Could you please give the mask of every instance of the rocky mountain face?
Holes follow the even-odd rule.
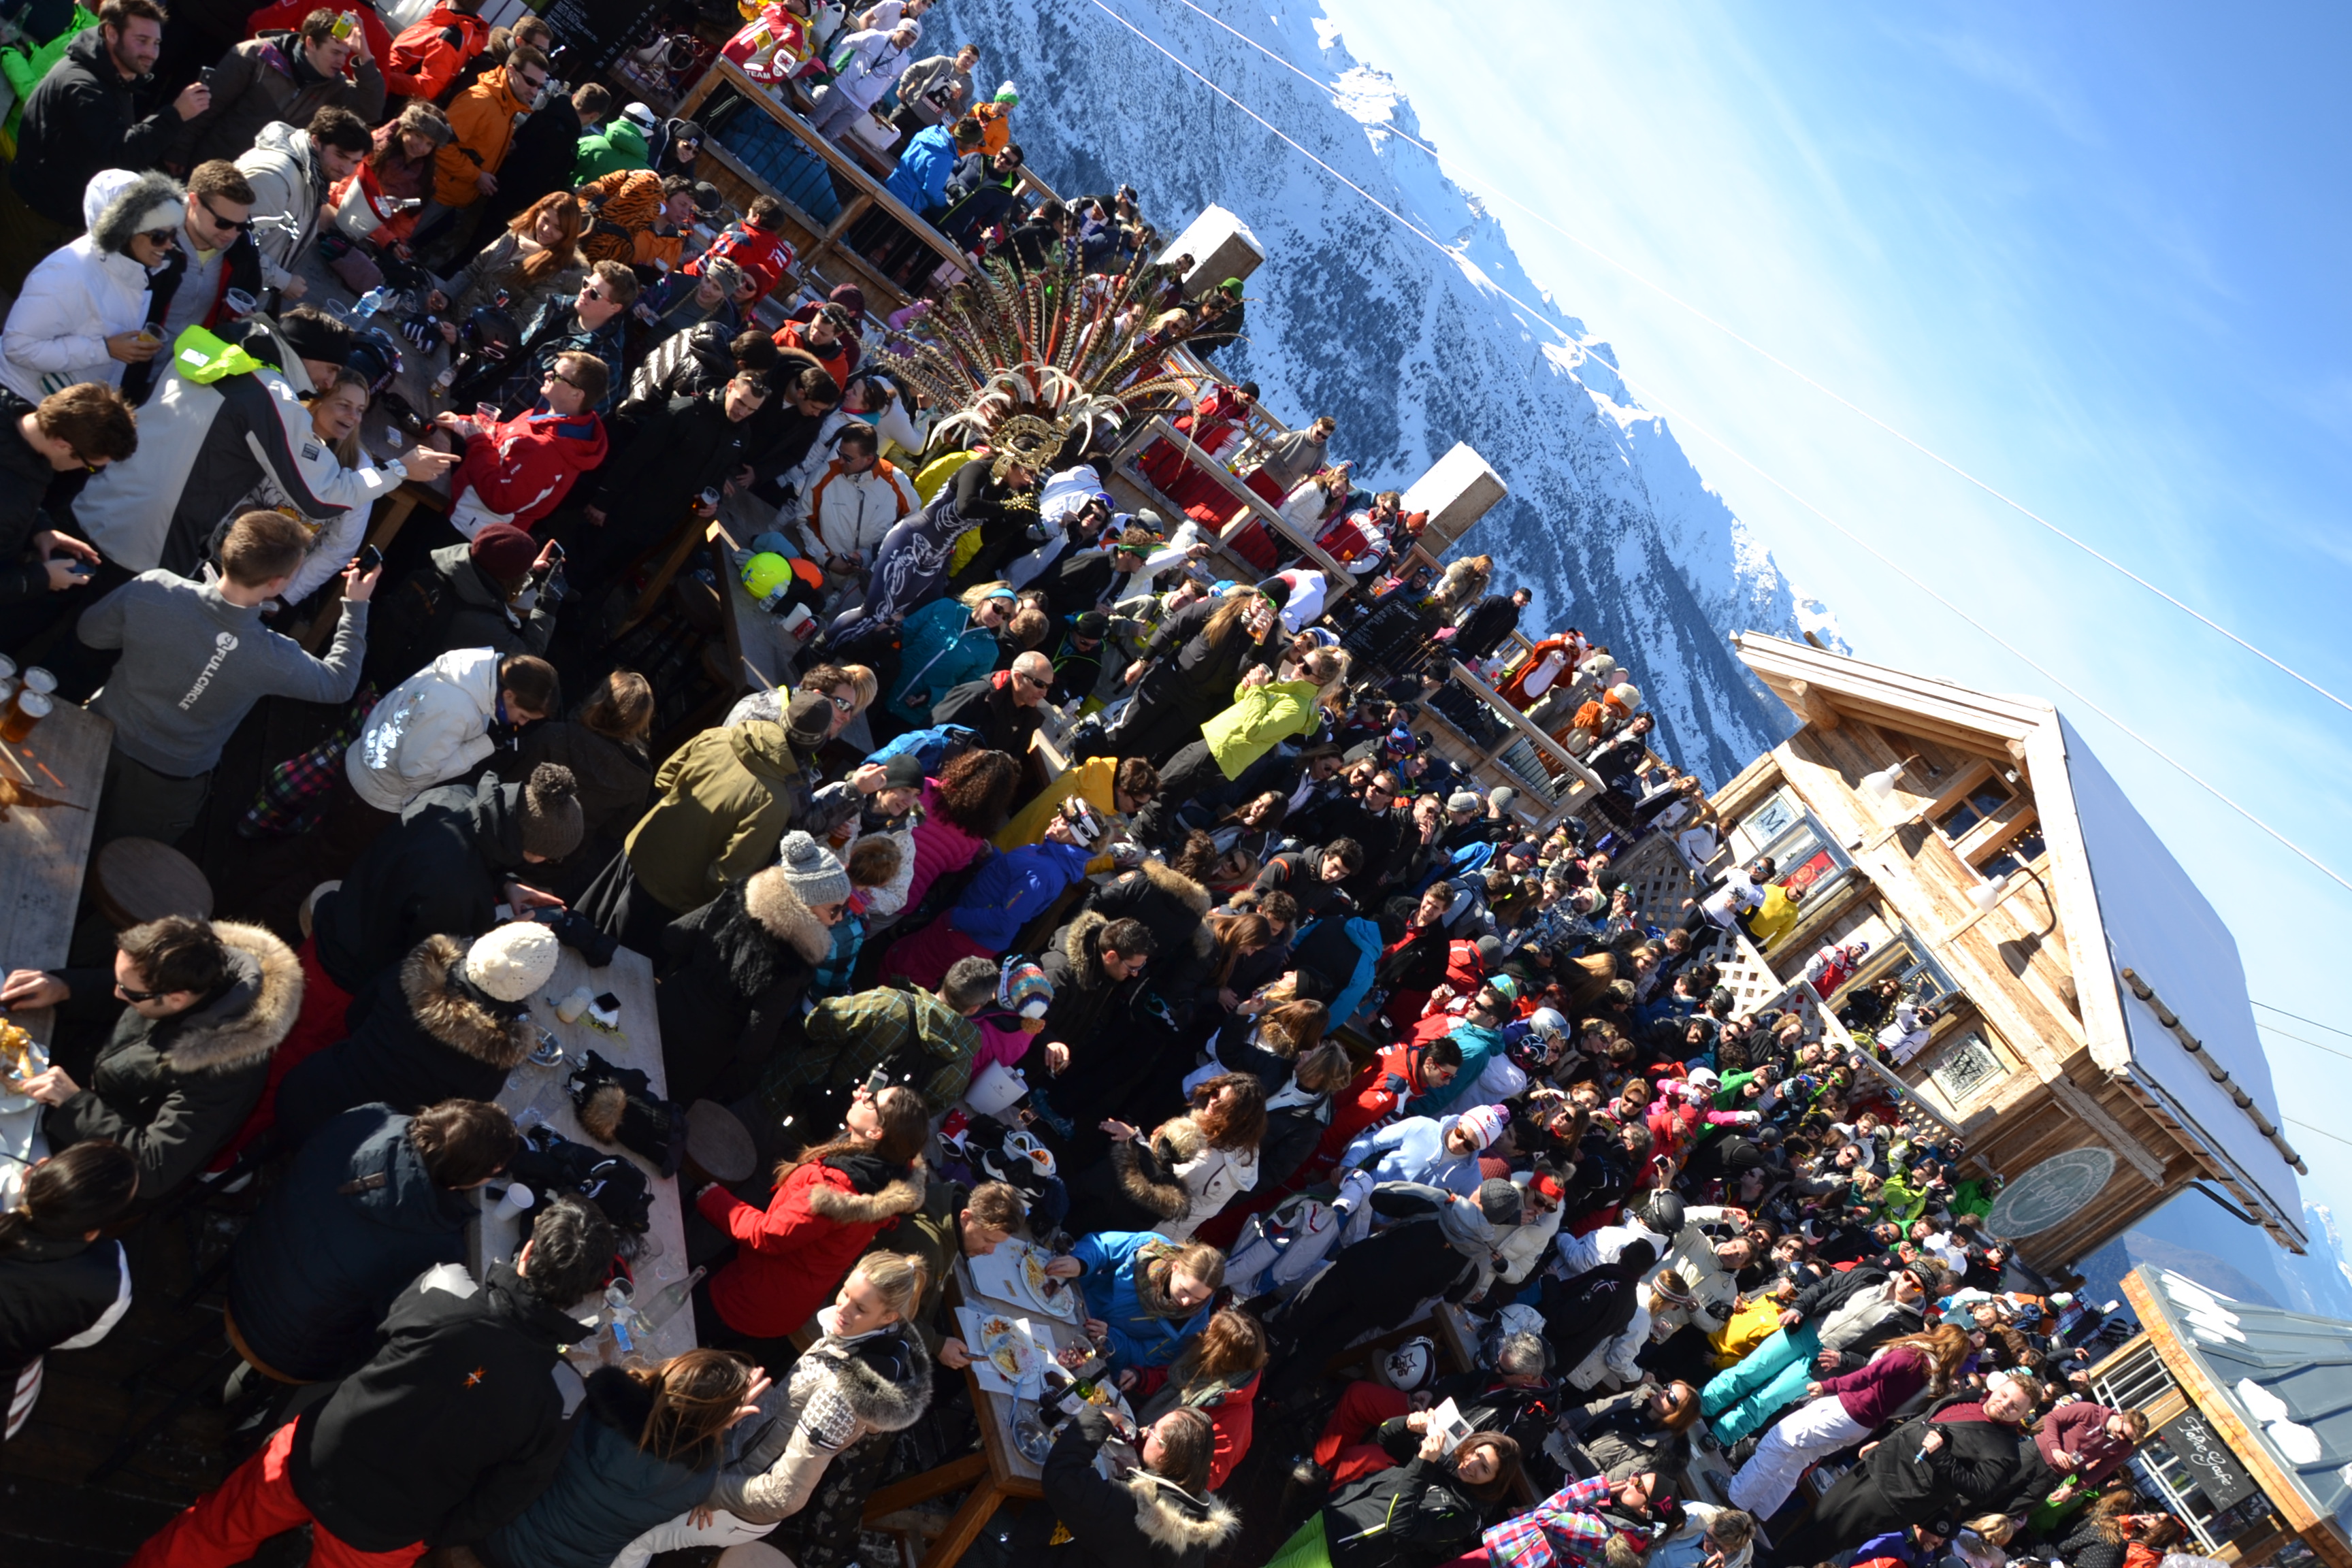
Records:
[[[1404,488],[1458,438],[1478,449],[1511,489],[1456,550],[1495,556],[1497,585],[1531,585],[1530,636],[1570,623],[1608,643],[1658,714],[1660,750],[1717,785],[1793,729],[1793,721],[1731,656],[1727,635],[1748,628],[1794,637],[1806,629],[1842,648],[1830,613],[1804,597],[1694,467],[1663,418],[1644,411],[1617,375],[1614,353],[1547,299],[1524,272],[1497,221],[1396,132],[1421,138],[1411,107],[1385,75],[1350,56],[1334,26],[1310,4],[1201,0],[1205,8],[1307,73],[1307,79],[1174,0],[1103,1],[1439,243],[1417,236],[1162,55],[1090,0],[949,0],[927,22],[926,49],[977,41],[988,86],[1011,75],[1022,93],[1013,128],[1032,166],[1065,196],[1135,185],[1148,216],[1171,237],[1208,204],[1224,205],[1251,227],[1269,258],[1248,282],[1247,339],[1219,354],[1220,368],[1260,383],[1270,409],[1294,426],[1324,413],[1339,421],[1333,447],[1364,489]]]

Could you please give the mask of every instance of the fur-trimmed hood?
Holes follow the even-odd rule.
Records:
[[[919,1334],[910,1331],[903,1322],[851,1342],[838,1339],[829,1330],[795,1364],[790,1382],[794,1405],[805,1406],[821,1381],[829,1380],[831,1392],[844,1401],[863,1426],[870,1431],[898,1432],[912,1426],[929,1408],[933,1388],[932,1362]],[[821,1326],[828,1313],[819,1313]]]
[[[1097,939],[1102,929],[1109,923],[1109,918],[1097,910],[1082,910],[1062,931],[1063,954],[1071,966],[1071,978],[1081,990],[1097,991],[1114,984],[1102,965]]]
[[[1139,1469],[1129,1476],[1125,1484],[1136,1502],[1135,1524],[1147,1540],[1181,1557],[1215,1552],[1238,1531],[1240,1521],[1237,1512],[1214,1494],[1195,1497],[1171,1479]]]
[[[875,1193],[867,1194],[832,1185],[821,1176],[812,1181],[803,1198],[811,1215],[837,1225],[877,1225],[922,1207],[925,1184],[918,1173],[896,1177]]]
[[[164,1049],[175,1069],[190,1072],[235,1072],[267,1059],[291,1029],[300,1009],[305,984],[298,958],[282,940],[262,926],[215,921],[212,929],[228,949],[237,976],[225,994],[180,1016]]]
[[[1160,1221],[1182,1218],[1190,1213],[1192,1198],[1183,1181],[1175,1173],[1177,1165],[1196,1156],[1204,1144],[1203,1135],[1189,1116],[1179,1116],[1160,1126],[1148,1141],[1125,1141],[1112,1143],[1108,1155],[1118,1195]]]
[[[84,194],[83,209],[91,241],[100,252],[125,256],[132,238],[142,230],[164,226],[178,227],[185,219],[185,191],[178,181],[162,173],[138,173],[109,169],[95,175]],[[154,221],[159,214],[168,216],[168,225]]]
[[[1205,958],[1214,947],[1214,934],[1204,920],[1214,901],[1207,888],[1160,860],[1146,858],[1138,868],[1154,889],[1183,904],[1199,921],[1192,931],[1192,944],[1195,956]]]
[[[803,961],[813,965],[825,958],[831,950],[831,933],[814,916],[791,887],[782,866],[772,866],[754,874],[745,884],[744,898],[747,912],[769,935],[790,945]]]
[[[499,1070],[509,1070],[528,1055],[534,1044],[529,1017],[502,1018],[460,985],[458,971],[467,951],[465,944],[445,934],[426,937],[403,961],[400,977],[402,994],[418,1026],[436,1040]]]

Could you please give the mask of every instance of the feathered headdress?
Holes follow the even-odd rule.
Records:
[[[1061,257],[1040,268],[1021,269],[997,256],[921,319],[921,337],[893,332],[877,358],[881,366],[956,412],[942,421],[933,434],[991,446],[998,479],[1013,464],[1043,474],[1075,431],[1091,440],[1100,426],[1117,431],[1130,402],[1186,389],[1175,377],[1154,374],[1153,359],[1169,345],[1140,329],[1149,286],[1147,269],[1139,268],[1118,279],[1090,276]]]

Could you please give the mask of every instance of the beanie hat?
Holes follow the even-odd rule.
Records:
[[[1461,1113],[1457,1120],[1457,1126],[1476,1139],[1476,1147],[1483,1150],[1494,1143],[1508,1125],[1508,1116],[1500,1106],[1489,1104],[1474,1107]]]
[[[1276,609],[1279,610],[1286,606],[1291,594],[1290,583],[1278,576],[1270,578],[1256,585],[1256,591],[1267,599]]]
[[[516,583],[528,575],[541,550],[527,531],[509,523],[494,523],[483,527],[476,533],[468,551],[470,561],[493,581],[504,585]]]
[[[1608,694],[1630,710],[1639,707],[1643,700],[1640,690],[1630,683],[1621,682],[1609,689]]]
[[[997,996],[998,1006],[1025,1018],[1041,1019],[1045,1016],[1054,997],[1054,987],[1038,964],[1016,957],[1007,961],[1001,973]]]
[[[994,100],[1011,106],[1017,106],[1020,97],[1014,83],[1009,79],[1003,83],[994,96]]]
[[[562,860],[578,847],[584,835],[584,816],[577,796],[577,782],[572,770],[561,764],[541,763],[532,769],[520,792],[520,835],[523,852],[551,861]]]
[[[830,302],[840,306],[855,318],[863,319],[866,310],[866,300],[861,288],[854,283],[845,283],[833,289],[826,297]]]
[[[1486,987],[1494,991],[1509,1002],[1515,1003],[1518,1001],[1520,989],[1517,980],[1510,974],[1493,974],[1482,982]]]
[[[893,755],[884,762],[884,788],[919,788],[925,783],[925,775],[920,757],[912,752],[904,752]]]
[[[824,745],[829,736],[834,708],[830,697],[812,692],[796,692],[791,698],[784,710],[783,725],[793,746],[804,752],[812,752]]]
[[[804,905],[812,908],[847,900],[851,890],[850,880],[838,858],[805,831],[795,830],[784,835],[781,850],[781,864],[786,883]]]
[[[1074,618],[1073,632],[1077,637],[1098,640],[1106,637],[1109,630],[1109,617],[1099,611],[1086,611]]]
[[[1478,795],[1473,792],[1465,789],[1456,791],[1447,797],[1445,804],[1449,811],[1475,812],[1482,808],[1483,803]]]
[[[1481,1183],[1476,1194],[1476,1200],[1482,1215],[1490,1225],[1502,1226],[1517,1225],[1524,1210],[1518,1190],[1509,1180],[1491,1178]]]
[[[562,948],[551,928],[531,921],[517,921],[502,925],[474,940],[464,958],[465,979],[496,1000],[511,1003],[523,1002],[552,980]]]
[[[722,212],[725,207],[725,200],[719,189],[709,181],[698,181],[690,187],[690,194],[693,206],[698,215],[708,217]]]
[[[625,106],[621,116],[644,131],[651,132],[658,129],[659,121],[650,108],[642,102],[633,101]]]
[[[1507,811],[1518,796],[1516,789],[1507,785],[1499,785],[1490,790],[1487,798],[1490,805],[1497,811]]]

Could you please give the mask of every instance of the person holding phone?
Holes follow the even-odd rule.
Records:
[[[123,650],[91,709],[113,721],[114,732],[93,842],[136,836],[173,843],[195,822],[209,795],[212,774],[230,735],[262,698],[280,695],[309,702],[341,704],[349,701],[360,680],[370,598],[381,574],[346,570],[334,637],[323,659],[261,624],[262,606],[285,593],[308,557],[310,531],[280,512],[256,510],[237,517],[221,538],[219,579],[197,583],[161,569],[142,574],[91,606],[78,624],[77,636],[88,647]]]

